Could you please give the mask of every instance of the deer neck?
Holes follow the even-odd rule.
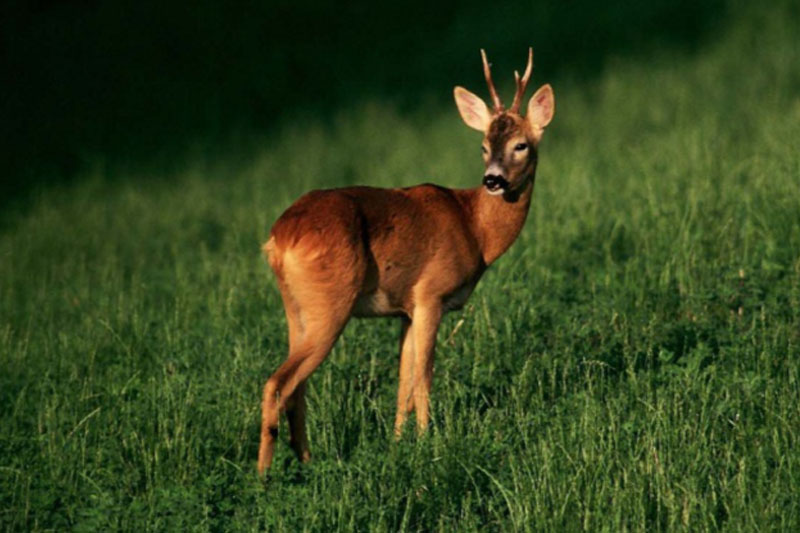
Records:
[[[487,266],[491,264],[508,249],[518,236],[526,219],[531,201],[534,181],[532,177],[527,179],[524,186],[515,193],[508,192],[502,195],[490,195],[484,186],[469,190],[471,197],[471,228],[480,247],[484,262]]]

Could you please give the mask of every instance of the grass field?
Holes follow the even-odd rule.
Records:
[[[164,174],[109,176],[103,164],[70,185],[48,187],[31,205],[4,216],[0,245],[0,523],[5,530],[247,530],[506,531],[800,530],[800,39],[800,13],[795,5],[775,3],[769,11],[737,5],[697,53],[668,49],[609,60],[596,78],[533,79],[554,84],[557,114],[543,141],[532,211],[518,242],[487,272],[464,311],[448,315],[439,333],[429,434],[392,441],[399,325],[390,320],[352,321],[327,360],[310,379],[308,426],[314,462],[303,468],[294,461],[283,430],[269,481],[255,475],[261,386],[286,354],[285,320],[273,277],[258,252],[273,220],[299,195],[312,188],[360,184],[400,187],[426,181],[457,187],[474,186],[482,176],[478,134],[463,127],[454,106],[401,113],[377,100],[348,105],[330,120],[308,119],[283,128],[242,157],[198,151]]]

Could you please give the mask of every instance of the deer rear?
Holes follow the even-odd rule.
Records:
[[[551,86],[543,85],[529,101],[525,118],[518,113],[532,69],[532,50],[523,77],[515,73],[517,89],[512,106],[506,111],[495,90],[485,53],[481,51],[485,75],[494,106],[492,112],[480,98],[459,86],[454,89],[455,101],[465,124],[484,133],[482,148],[485,170],[481,185],[471,189],[451,189],[430,184],[398,189],[355,187],[313,191],[301,197],[278,218],[263,249],[276,276],[287,318],[289,353],[287,359],[264,384],[261,438],[258,462],[259,473],[270,467],[282,410],[288,415],[291,445],[301,462],[310,460],[305,424],[305,389],[307,377],[324,361],[350,317],[395,316],[401,319],[400,364],[395,433],[399,438],[408,415],[414,410],[419,433],[427,428],[436,334],[444,312],[461,308],[484,272],[516,239],[526,219],[533,189],[539,140],[555,109]]]

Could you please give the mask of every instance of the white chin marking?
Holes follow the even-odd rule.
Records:
[[[494,196],[501,195],[505,192],[503,188],[499,188],[495,190],[491,190],[487,188],[486,189],[487,193]]]

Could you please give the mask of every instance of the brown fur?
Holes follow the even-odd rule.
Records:
[[[408,414],[415,409],[418,431],[424,431],[428,424],[428,400],[432,377],[434,344],[441,317],[448,310],[460,308],[484,272],[516,239],[526,219],[533,189],[537,146],[544,124],[532,125],[516,113],[502,112],[487,123],[484,144],[488,145],[486,161],[501,165],[511,186],[503,195],[490,195],[483,186],[460,191],[428,184],[402,189],[359,187],[312,191],[294,202],[275,223],[263,250],[276,276],[286,312],[289,334],[289,357],[265,383],[262,407],[262,427],[258,466],[260,473],[270,466],[281,410],[288,412],[291,445],[302,462],[310,459],[305,428],[305,380],[321,364],[351,316],[401,316],[400,369],[395,430],[399,437]],[[513,148],[520,138],[531,145],[523,159]]]

